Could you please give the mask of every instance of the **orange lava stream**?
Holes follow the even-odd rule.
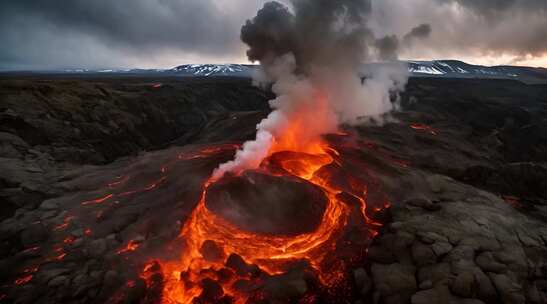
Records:
[[[322,269],[322,263],[326,255],[335,250],[337,240],[348,222],[351,208],[337,197],[342,191],[329,182],[329,178],[317,173],[321,168],[337,162],[338,152],[330,147],[322,140],[317,130],[325,130],[323,126],[332,124],[333,118],[325,98],[320,95],[318,101],[313,103],[314,111],[309,111],[304,107],[303,111],[295,111],[295,115],[289,119],[290,124],[275,136],[275,141],[269,152],[269,157],[279,152],[298,152],[286,157],[281,154],[276,154],[276,160],[286,173],[305,180],[321,188],[328,200],[320,225],[313,232],[294,236],[269,235],[252,233],[243,230],[207,209],[205,200],[209,186],[215,182],[212,178],[205,183],[199,203],[183,226],[179,236],[186,244],[178,261],[159,261],[163,278],[162,304],[182,304],[193,303],[202,293],[201,280],[208,278],[216,280],[214,272],[226,268],[224,261],[210,261],[203,257],[200,250],[205,241],[213,241],[223,250],[227,257],[231,254],[237,254],[247,263],[257,265],[262,271],[272,275],[281,274],[287,271],[287,262],[305,260],[315,269],[321,283],[326,286],[334,285],[343,275]],[[232,287],[233,283],[242,277],[234,276],[227,282],[220,282],[224,295],[231,297],[234,303],[245,303],[251,295],[243,294]],[[262,168],[268,174],[275,175],[266,168]],[[147,278],[146,269],[141,277]],[[363,207],[367,203],[362,199]]]
[[[414,123],[410,125],[410,128],[414,130],[421,131],[429,133],[433,135],[438,135],[438,132],[435,130],[430,126],[424,124]]]
[[[328,204],[319,227],[314,232],[291,237],[257,234],[244,231],[208,210],[205,204],[206,193],[211,181],[206,183],[198,205],[180,233],[180,237],[186,241],[187,246],[178,262],[161,262],[163,275],[166,281],[163,292],[163,303],[192,303],[193,299],[199,296],[201,292],[199,285],[185,286],[179,275],[184,272],[190,275],[190,282],[198,283],[204,277],[200,272],[209,269],[219,270],[224,267],[224,263],[205,261],[200,252],[200,248],[205,241],[210,240],[218,244],[225,252],[227,256],[233,253],[242,257],[246,262],[258,265],[260,269],[272,275],[283,273],[286,262],[293,260],[307,260],[315,269],[320,270],[320,265],[326,253],[334,248],[336,240],[335,235],[346,225],[349,208],[335,196],[341,191],[329,186],[328,182],[314,175],[320,168],[335,161],[327,152],[330,148],[325,147],[318,153],[314,159],[290,160],[281,163],[285,170],[322,188],[328,199]],[[230,295],[234,298],[235,303],[245,303],[247,297],[230,289],[230,284],[223,284],[225,294]],[[319,270],[320,279],[328,286],[328,277],[322,277]]]
[[[137,241],[133,240],[130,240],[127,245],[117,251],[117,254],[123,254],[125,253],[134,251],[138,249],[140,245]]]

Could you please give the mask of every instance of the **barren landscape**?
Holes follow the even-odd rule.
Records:
[[[14,75],[0,78],[0,209],[0,303],[255,303],[547,303],[547,85],[529,85],[510,80],[411,78],[400,100],[401,108],[382,124],[364,123],[342,126],[338,132],[324,135],[321,153],[272,153],[255,171],[211,181],[212,170],[231,159],[244,142],[255,137],[256,124],[269,114],[270,91],[252,86],[250,79],[49,75]]]

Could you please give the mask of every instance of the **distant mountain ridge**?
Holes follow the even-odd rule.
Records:
[[[435,60],[431,61],[402,61],[408,65],[408,69],[411,77],[465,78],[486,79],[511,79],[518,80],[529,83],[547,83],[547,69],[543,68],[524,67],[514,66],[494,66],[490,67],[486,66],[469,64],[461,61],[453,60]],[[185,64],[169,69],[140,69],[118,70],[98,70],[76,69],[72,70],[39,72],[37,73],[74,74],[112,74],[135,75],[166,76],[193,77],[240,77],[251,78],[258,67],[257,65],[237,64]],[[381,67],[384,63],[373,63],[371,64],[364,64],[361,69],[364,75],[369,70]]]
[[[252,76],[252,72],[257,66],[253,65],[231,64],[187,64],[185,65],[178,66],[168,71],[170,71],[174,73],[183,75],[200,76],[237,76],[248,77]]]
[[[534,78],[547,80],[547,69],[541,68],[524,67],[516,66],[494,66],[490,67],[486,66],[468,64],[464,62],[455,60],[436,60],[434,61],[407,61],[411,75],[416,76],[427,76],[432,75],[451,78],[491,78],[514,79],[519,79],[521,80]]]

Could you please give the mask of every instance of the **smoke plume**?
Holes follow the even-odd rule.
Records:
[[[389,94],[402,90],[407,81],[407,68],[401,64],[396,64],[387,69],[367,72],[366,80],[359,78],[364,63],[371,60],[396,59],[397,45],[389,42],[390,37],[377,38],[367,25],[372,9],[370,0],[292,0],[292,10],[279,2],[267,2],[252,20],[248,20],[241,30],[241,40],[249,46],[247,54],[250,60],[260,62],[262,69],[260,80],[273,83],[273,90],[277,98],[269,102],[273,112],[257,126],[256,140],[245,143],[233,161],[221,165],[214,173],[214,178],[218,178],[227,172],[237,172],[258,167],[261,161],[270,153],[285,149],[303,152],[314,150],[322,135],[336,130],[339,123],[353,123],[364,117],[378,116],[394,109]]]
[[[408,33],[404,36],[403,41],[408,45],[412,44],[415,40],[421,39],[425,39],[429,37],[431,35],[432,29],[430,24],[422,24],[420,25],[415,27]]]

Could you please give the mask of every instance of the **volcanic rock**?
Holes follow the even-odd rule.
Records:
[[[39,224],[35,225],[32,225],[25,229],[21,234],[21,243],[27,247],[31,247],[30,246],[38,243],[47,239],[48,235],[47,231],[46,230],[43,225]]]
[[[138,276],[144,259],[180,259],[182,243],[166,250],[178,234],[202,193],[202,186],[217,165],[233,158],[234,147],[209,156],[199,151],[221,143],[239,143],[254,136],[256,123],[266,114],[268,96],[246,82],[219,80],[169,80],[161,90],[149,90],[143,79],[59,80],[0,80],[0,98],[7,103],[0,111],[0,131],[14,135],[0,134],[0,261],[0,303],[101,303],[123,291],[125,303],[156,303],[161,292],[161,272],[154,271],[152,289]],[[348,263],[348,274],[353,273],[352,290],[337,293],[337,302],[364,303],[476,303],[547,303],[547,285],[546,166],[547,152],[546,87],[499,81],[411,79],[401,103],[404,111],[393,114],[398,120],[379,126],[364,125],[354,129],[356,140],[338,136],[337,142],[326,139],[340,153],[338,166],[368,183],[367,215],[375,217],[373,193],[379,187],[391,204],[392,223],[385,223],[361,262]],[[243,175],[239,193],[251,207],[231,198],[236,191],[218,187],[233,203],[219,213],[208,201],[207,208],[231,221],[228,210],[249,211],[247,224],[254,230],[265,219],[275,223],[273,231],[299,233],[323,215],[324,207],[315,213],[291,214],[293,202],[283,195],[280,199],[265,199],[261,186],[270,184],[292,198],[303,196],[297,210],[320,206],[303,187],[321,191],[303,180],[279,177],[253,183]],[[270,302],[306,301],[317,295],[319,303],[332,303],[318,295],[316,281],[295,273],[270,276],[234,254],[214,278],[223,287],[237,279],[249,294],[256,291]],[[139,250],[119,256],[114,253],[121,247],[113,243],[112,232],[121,236],[146,235]],[[82,207],[81,202],[101,196],[96,193],[119,194],[145,188],[164,176],[162,186],[100,203]],[[257,216],[252,204],[271,205],[291,209],[279,222],[271,210]],[[409,129],[409,123],[425,123],[438,130],[438,135],[413,136],[423,131]],[[40,266],[29,284],[13,286],[26,268]],[[211,298],[218,298],[218,284],[206,286],[199,281],[191,282],[207,290]],[[52,231],[69,216],[77,216],[65,230]],[[346,261],[345,251],[330,251],[327,257]],[[51,261],[60,245],[67,255],[66,259]],[[70,246],[61,242],[72,234],[79,238]],[[203,245],[202,254],[214,253],[214,246]],[[360,141],[374,142],[378,149],[362,146]],[[138,150],[163,149],[132,156]],[[285,222],[298,223],[298,227],[282,227]],[[122,283],[127,280],[136,282],[131,289]],[[530,114],[528,118],[518,119],[524,109]],[[95,219],[101,211],[106,216],[99,223]],[[335,175],[329,166],[320,170]],[[359,248],[355,254],[365,253],[367,248]],[[280,160],[287,160],[288,154],[280,155]],[[340,245],[351,248],[340,238]],[[172,144],[185,146],[164,148]],[[390,166],[401,170],[384,170]]]
[[[222,287],[216,282],[211,279],[204,279],[201,283],[201,287],[203,288],[202,292],[198,298],[198,302],[208,303],[212,303],[216,302],[220,300],[224,294]]]
[[[264,287],[264,291],[268,298],[275,300],[275,302],[286,303],[291,299],[298,298],[307,292],[308,288],[306,281],[306,272],[302,269],[293,269],[287,273],[270,277],[265,280]]]
[[[474,276],[472,273],[468,272],[465,272],[461,273],[456,277],[452,283],[451,287],[451,291],[456,295],[466,298],[470,298],[471,297],[473,293],[473,289],[475,282]]]
[[[435,204],[429,200],[424,198],[416,198],[405,201],[405,204],[412,205],[410,206],[420,207],[426,210],[432,211],[436,211],[440,209],[440,205]]]
[[[372,264],[372,275],[376,288],[378,296],[383,299],[385,303],[403,303],[408,302],[412,294],[416,293],[417,285],[415,275],[414,276],[415,270],[414,266],[403,265],[398,263],[388,265],[378,264]]]
[[[254,275],[258,274],[260,270],[258,268],[256,265],[252,265],[248,264],[244,261],[242,257],[236,254],[231,254],[228,258],[226,262],[226,266],[234,271],[240,276],[245,276]]]
[[[415,242],[411,249],[413,259],[418,266],[422,266],[432,264],[436,261],[436,256],[434,252],[431,248],[430,246],[425,245],[420,242]]]
[[[105,239],[97,239],[99,240],[94,240],[90,243],[89,248],[89,253],[91,257],[100,258],[104,253],[107,249],[107,245]]]
[[[496,261],[492,253],[490,252],[484,252],[480,254],[479,254],[476,259],[476,263],[482,270],[486,272],[501,273],[507,269],[507,266],[503,264]]]
[[[522,292],[522,287],[518,284],[512,281],[508,276],[504,275],[491,274],[490,277],[495,286],[497,291],[499,296],[500,294],[501,299],[504,304],[516,304],[525,303],[526,300]]]
[[[264,234],[287,235],[297,235],[314,231],[320,223],[327,204],[327,198],[321,189],[304,180],[287,176],[273,176],[257,172],[246,172],[240,176],[227,175],[211,186],[207,191],[206,202],[207,208],[228,220],[233,224],[247,231]]]
[[[217,245],[214,241],[208,240],[201,245],[200,252],[205,260],[213,262],[218,262],[223,260],[226,256],[225,252],[223,251],[221,247]]]
[[[366,296],[370,291],[372,287],[372,281],[365,269],[361,268],[358,268],[353,272],[356,285],[359,290],[359,291],[362,296]]]
[[[68,281],[66,276],[59,276],[49,281],[48,286],[51,287],[59,287],[67,284]]]

